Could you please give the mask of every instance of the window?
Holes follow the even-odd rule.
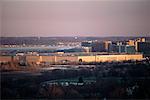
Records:
[[[79,59],[79,62],[82,62],[82,59]]]

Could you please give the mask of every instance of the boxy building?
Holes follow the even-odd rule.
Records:
[[[105,52],[106,51],[105,48],[105,43],[103,42],[93,42],[92,45],[92,52]]]
[[[150,42],[138,42],[137,46],[138,44],[138,49],[137,47],[138,52],[140,52],[144,54],[146,56],[150,56]]]
[[[81,62],[104,62],[119,61],[134,60],[142,60],[143,59],[143,55],[141,54],[115,54],[113,55],[102,55],[88,56],[78,56],[78,61]]]
[[[104,54],[106,55],[102,54],[101,55],[95,54],[97,55],[92,54],[90,55],[81,55],[71,56],[61,55],[63,56],[58,55],[54,56],[50,55],[51,56],[47,55],[49,56],[26,56],[26,60],[24,60],[28,63],[34,63],[38,64],[42,63],[47,64],[68,64],[82,62],[88,63],[91,62],[106,62],[117,61],[132,60],[142,60],[143,58],[143,54]],[[16,57],[6,56],[1,56],[0,58],[0,62],[11,62],[18,57],[14,56]]]
[[[3,61],[3,63],[7,62],[11,62],[13,60],[13,56],[0,56],[0,63],[2,63]]]

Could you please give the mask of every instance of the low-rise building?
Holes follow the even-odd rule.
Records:
[[[83,62],[87,63],[92,62],[108,62],[117,61],[132,60],[142,60],[143,58],[143,54],[99,54],[101,55],[96,54],[92,54],[90,55],[77,55],[71,56],[67,55],[69,56],[63,55],[53,55],[41,56],[43,55],[39,56],[26,56],[24,59],[24,57],[20,59],[17,60],[23,61],[22,60],[22,59],[28,63],[34,63],[38,64],[42,63],[55,64],[61,64],[76,63]],[[15,57],[7,56],[4,56],[0,57],[0,62],[10,62],[17,58],[15,55]]]

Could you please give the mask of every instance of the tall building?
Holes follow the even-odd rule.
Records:
[[[112,49],[113,52],[124,53],[125,51],[125,45],[114,45],[113,44]]]
[[[109,52],[110,51],[110,47],[112,43],[111,41],[104,41],[105,45],[105,51]]]
[[[138,47],[137,45],[138,49],[137,47],[139,53],[140,52],[141,52],[145,54],[149,54],[150,56],[150,42],[139,42],[137,43]]]
[[[93,42],[92,45],[92,52],[105,52],[105,43],[103,42]]]
[[[135,46],[137,52],[138,50],[138,42],[145,42],[145,38],[139,38],[135,40]]]
[[[125,50],[126,53],[130,54],[134,54],[136,52],[135,47],[135,46],[126,45]]]
[[[138,42],[146,42],[145,38],[138,38],[134,40],[130,40],[126,43],[130,46],[135,46],[136,51],[138,51]]]
[[[113,52],[122,53],[126,53],[133,54],[137,51],[135,51],[135,46],[123,45],[114,45],[116,44],[112,45],[112,50]]]
[[[122,42],[117,42],[117,45],[114,45],[114,52],[123,53],[125,52],[125,44],[124,46]]]

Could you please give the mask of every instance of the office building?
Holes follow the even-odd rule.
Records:
[[[138,51],[138,42],[146,42],[145,38],[138,38],[134,40],[129,40],[127,43],[127,45],[131,46],[135,46],[136,51]]]
[[[125,53],[134,54],[136,52],[135,47],[136,46],[123,45],[117,45],[113,44],[111,47],[113,52],[121,53]]]
[[[111,48],[112,42],[110,41],[104,41],[105,45],[105,51],[109,52]]]
[[[84,47],[91,47],[92,45],[92,41],[85,41],[81,43],[81,46]]]
[[[140,52],[141,52],[145,54],[149,54],[150,56],[150,42],[138,42],[137,46],[138,44],[138,49],[137,47],[139,53]]]
[[[130,54],[134,54],[136,52],[135,47],[135,46],[126,45],[125,50],[126,53]]]
[[[145,42],[145,38],[139,38],[135,40],[135,47],[137,52],[138,50],[139,46],[138,48],[138,42]]]
[[[105,43],[103,42],[93,42],[92,45],[92,52],[105,52]]]

